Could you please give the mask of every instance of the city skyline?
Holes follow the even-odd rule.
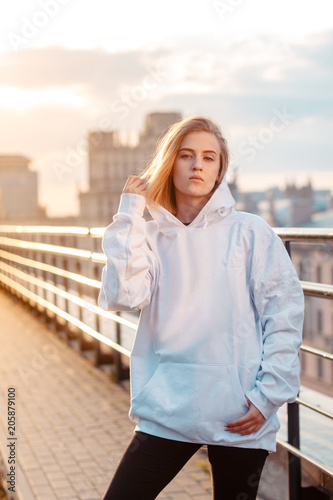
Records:
[[[264,189],[294,181],[304,185],[310,176],[314,188],[333,186],[331,131],[332,127],[332,73],[330,55],[333,43],[333,27],[330,1],[320,0],[315,6],[305,5],[298,0],[290,4],[286,1],[267,4],[261,0],[248,1],[172,2],[163,11],[164,25],[160,21],[157,4],[146,0],[139,5],[132,1],[122,5],[113,5],[101,0],[92,4],[80,5],[73,0],[41,0],[37,2],[17,2],[6,11],[4,32],[0,45],[0,70],[1,154],[20,154],[32,158],[32,168],[40,174],[40,203],[47,206],[49,215],[75,214],[78,208],[77,189],[87,189],[88,167],[86,152],[86,137],[91,130],[118,130],[132,133],[141,131],[145,114],[161,111],[180,112],[183,117],[198,113],[208,115],[219,123],[228,140],[231,152],[230,172],[238,171],[240,189]],[[66,161],[69,156],[73,159],[61,183],[57,177],[55,164]]]

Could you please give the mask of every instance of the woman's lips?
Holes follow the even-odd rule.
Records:
[[[193,176],[189,178],[190,180],[199,181],[203,181],[203,179],[201,177],[197,176]]]

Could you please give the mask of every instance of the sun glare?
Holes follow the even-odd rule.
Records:
[[[77,86],[73,86],[65,88],[56,88],[50,87],[45,89],[39,90],[22,89],[15,87],[0,87],[0,107],[9,108],[15,110],[24,110],[33,107],[43,105],[68,105],[80,107],[87,104],[87,97],[81,92],[81,88]]]

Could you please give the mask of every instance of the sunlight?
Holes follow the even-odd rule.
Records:
[[[0,87],[0,106],[6,108],[17,110],[23,110],[37,106],[48,105],[70,105],[76,107],[82,107],[88,104],[88,98],[83,93],[82,86],[75,85],[62,88],[51,87],[40,90],[23,89],[15,87]]]

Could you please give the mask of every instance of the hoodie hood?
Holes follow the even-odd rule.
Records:
[[[227,216],[234,208],[235,204],[235,200],[232,195],[225,177],[224,177],[221,183],[208,201],[192,222],[186,227],[181,221],[162,206],[153,206],[148,207],[149,212],[157,224],[160,231],[167,235],[171,235],[179,230],[179,228],[190,227],[196,227],[204,229],[209,225]]]

